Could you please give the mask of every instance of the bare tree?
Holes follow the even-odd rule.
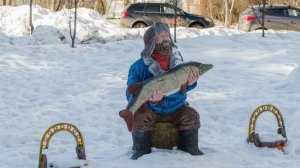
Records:
[[[263,8],[262,13],[262,37],[265,37],[265,31],[264,33],[265,29],[265,10],[266,0],[262,0],[263,2],[263,6],[262,10]]]
[[[72,40],[72,48],[76,47],[74,46],[76,35],[76,30],[77,16],[77,9],[79,0],[74,0],[73,2],[74,8],[75,6],[74,11],[75,9],[74,18],[74,25],[73,34],[72,36],[71,27],[71,21],[69,24],[70,31],[70,35]]]
[[[56,6],[55,12],[56,11],[58,11],[62,9],[64,4],[66,3],[66,0],[59,0]]]
[[[84,0],[79,0],[78,5],[78,7],[84,7],[85,3]]]
[[[226,28],[229,28],[231,26],[232,22],[233,11],[235,3],[235,0],[225,0],[225,22],[224,24]]]
[[[259,10],[262,11],[262,17],[260,21],[260,16],[258,16],[253,6],[253,2],[251,2],[251,0],[249,1],[253,12],[259,23],[262,27],[262,37],[265,37],[265,31],[264,33],[265,29],[265,8],[266,0],[257,0]]]
[[[70,37],[72,41],[72,48],[75,48],[76,31],[77,17],[77,11],[79,0],[67,0],[67,5],[65,6],[69,9],[69,13],[65,12],[65,14],[67,18],[69,27]],[[73,16],[72,8],[74,8],[74,14]]]
[[[50,7],[50,10],[53,11],[57,11],[61,9],[64,4],[65,4],[66,0],[50,0],[52,1],[48,1],[48,7]]]
[[[32,0],[30,0],[29,4],[30,8],[29,22],[30,26],[30,33],[31,35],[34,29],[32,21]]]
[[[209,14],[211,15],[208,15],[212,18],[213,18],[212,5],[212,3],[213,5],[212,0],[209,0]]]
[[[47,6],[47,2],[49,1],[41,0],[34,0],[33,3],[33,4],[38,5],[42,6],[40,7],[49,8]]]
[[[105,6],[102,0],[96,0],[94,6],[94,10],[97,11],[101,14],[105,14],[106,13]]]
[[[55,11],[56,7],[55,9],[56,3],[57,0],[51,0],[50,3],[49,7],[50,5],[50,10],[53,11]]]
[[[193,3],[198,6],[198,10],[196,14],[205,15],[207,15],[207,4],[208,0],[199,0],[198,2],[196,1]]]
[[[230,26],[228,22],[229,22],[229,0],[224,0],[225,2],[224,6],[225,4],[225,23],[224,24],[227,29],[229,26]]]
[[[127,6],[130,2],[130,0],[124,0],[124,6]]]
[[[109,4],[106,11],[107,11],[106,14],[106,16],[104,17],[108,18],[108,15],[111,7],[112,1],[113,0],[109,0]]]

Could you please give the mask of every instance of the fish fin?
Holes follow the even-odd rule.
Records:
[[[183,84],[182,84],[180,89],[180,93],[183,94],[185,93],[185,90],[188,85],[188,82],[187,82]]]
[[[120,117],[123,118],[127,126],[129,132],[133,131],[132,130],[133,124],[133,118],[134,118],[132,113],[127,109],[120,111],[119,114]]]
[[[139,82],[132,84],[130,86],[129,85],[127,89],[128,93],[133,94],[131,95],[135,95],[139,90],[143,84],[143,82]]]

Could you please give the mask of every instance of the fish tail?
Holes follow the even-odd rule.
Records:
[[[132,113],[127,109],[125,109],[121,111],[120,110],[119,115],[122,119],[123,118],[127,126],[129,132],[133,131],[132,130],[133,124],[133,118],[134,118]]]

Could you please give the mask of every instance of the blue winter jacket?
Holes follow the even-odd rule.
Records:
[[[181,107],[186,104],[188,104],[186,100],[187,96],[186,92],[187,92],[193,89],[197,86],[197,82],[190,86],[187,86],[184,93],[183,94],[179,91],[175,93],[168,96],[164,96],[162,100],[159,104],[148,103],[148,107],[156,113],[160,115],[167,115],[175,111]],[[127,85],[128,86],[138,82],[143,82],[147,80],[148,79],[153,77],[153,74],[149,73],[148,66],[145,65],[142,58],[141,58],[131,65],[130,69],[129,69]],[[126,89],[126,95],[128,102],[129,102],[132,96],[131,93],[130,95]]]

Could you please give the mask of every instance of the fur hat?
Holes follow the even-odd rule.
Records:
[[[156,22],[149,28],[148,28],[144,34],[143,38],[144,42],[144,49],[141,54],[143,56],[151,56],[154,50],[157,36],[158,36],[159,32],[164,31],[168,32],[170,37],[173,48],[177,48],[177,47],[174,43],[172,39],[170,34],[170,30],[167,24],[165,23],[160,22]]]
[[[170,68],[172,68],[179,64],[183,62],[183,59],[180,54],[176,49],[177,49],[177,47],[174,43],[171,37],[170,30],[167,24],[165,23],[159,22],[155,22],[154,24],[145,31],[143,39],[144,39],[144,48],[142,52],[141,51],[141,56],[145,64],[145,65],[149,66],[149,70],[154,76],[159,75],[165,73],[165,71],[161,69],[158,63],[151,56],[155,48],[156,43],[156,39],[159,33],[159,32],[164,31],[168,32],[171,40],[172,48],[173,46],[172,53],[170,59]]]
[[[170,61],[169,65],[171,69],[172,68],[179,64],[183,62],[183,59],[179,51],[177,51],[177,47],[174,43],[171,37],[170,30],[167,24],[159,22],[155,22],[151,27],[147,29],[144,35],[144,39],[145,47],[141,54],[141,56],[145,64],[145,65],[149,67],[149,71],[155,76],[160,75],[165,73],[167,71],[162,70],[158,62],[155,61],[151,56],[154,50],[156,41],[156,38],[159,33],[160,32],[164,30],[165,31],[169,33],[171,41],[172,47],[172,53],[170,57]]]

